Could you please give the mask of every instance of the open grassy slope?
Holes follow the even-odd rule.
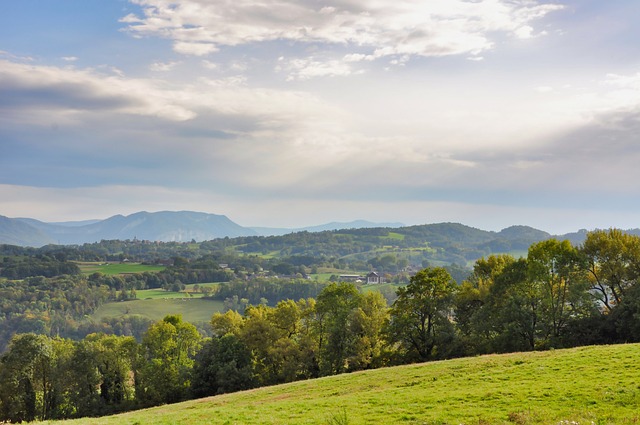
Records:
[[[95,262],[78,262],[77,264],[82,272],[88,275],[92,273],[99,272],[108,275],[114,275],[149,272],[158,272],[163,270],[167,267],[159,265],[151,265],[136,263],[113,263],[105,262],[107,263]]]
[[[91,316],[93,320],[98,321],[104,318],[113,317],[121,317],[127,315],[140,315],[155,321],[160,320],[168,314],[181,314],[185,321],[194,322],[208,322],[213,314],[216,312],[222,311],[224,307],[222,302],[214,300],[198,298],[190,298],[183,293],[167,293],[168,297],[151,299],[142,299],[118,302],[113,302],[105,304],[98,308],[95,313]],[[179,295],[175,299],[172,295]]]
[[[62,422],[66,424],[124,424],[128,425],[175,424],[203,425],[216,424],[437,424],[636,424],[640,418],[640,345],[630,345],[588,347],[566,350],[477,357],[375,370],[307,381],[202,399],[104,418],[94,418]]]

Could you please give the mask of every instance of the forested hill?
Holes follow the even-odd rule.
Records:
[[[237,251],[247,254],[266,255],[282,257],[320,257],[342,259],[346,262],[361,260],[366,261],[374,257],[392,253],[410,258],[412,263],[420,263],[419,258],[432,262],[466,264],[479,258],[494,253],[524,253],[531,244],[552,237],[549,233],[524,226],[513,226],[498,232],[482,230],[456,223],[441,223],[395,228],[369,228],[316,232],[298,232],[280,236],[260,237],[243,237],[205,242],[208,248],[233,248]]]
[[[216,249],[232,248],[239,253],[263,255],[274,257],[307,256],[366,261],[378,255],[402,251],[411,263],[420,264],[422,259],[433,262],[465,264],[492,253],[524,253],[531,244],[552,237],[549,233],[526,226],[511,226],[499,232],[487,231],[455,223],[445,223],[398,227],[399,223],[392,223],[384,227],[372,227],[374,223],[365,222],[367,227],[336,230],[319,230],[325,228],[320,226],[277,236],[259,236],[256,230],[238,225],[225,216],[184,211],[180,212],[137,213],[127,216],[118,215],[105,220],[83,223],[46,223],[31,219],[12,219],[0,216],[0,244],[37,247],[48,245],[78,245],[95,243],[104,240],[139,240],[169,242],[183,242],[198,241],[203,253]],[[582,243],[586,235],[586,229],[578,232],[555,236],[559,240],[568,239],[575,245]],[[640,233],[637,229],[626,232],[636,234]],[[335,227],[342,227],[337,223],[330,223]]]

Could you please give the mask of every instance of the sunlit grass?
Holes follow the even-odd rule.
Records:
[[[542,352],[476,357],[374,370],[294,383],[181,403],[99,419],[93,418],[61,423],[88,424],[187,424],[191,425],[228,424],[329,424],[333,423],[364,424],[575,424],[636,424],[640,417],[640,368],[636,365],[640,354],[640,345],[617,345]]]
[[[163,270],[167,267],[159,265],[149,265],[137,263],[114,263],[92,262],[78,262],[81,272],[88,275],[97,272],[107,275],[112,275],[147,272],[158,272]]]
[[[194,322],[208,322],[213,314],[223,310],[223,303],[220,301],[197,298],[191,298],[187,295],[183,293],[175,293],[161,291],[168,295],[165,297],[158,297],[154,299],[142,299],[118,302],[113,302],[105,304],[98,308],[91,318],[96,321],[100,321],[104,318],[117,317],[122,317],[128,315],[139,315],[155,321],[160,320],[168,314],[181,314],[185,321]],[[143,294],[148,291],[137,291]]]

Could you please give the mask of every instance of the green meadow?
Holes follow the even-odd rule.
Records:
[[[78,262],[77,264],[82,272],[88,275],[93,273],[98,272],[108,275],[128,274],[132,273],[153,272],[158,272],[164,270],[166,266],[154,265],[149,265],[137,263],[111,263],[89,262]]]
[[[227,424],[312,424],[316,425],[403,424],[427,425],[462,424],[555,424],[559,425],[596,424],[636,424],[640,419],[640,344],[588,347],[554,351],[485,356],[379,369],[257,389],[132,412],[110,417],[46,423],[87,425],[92,424],[118,425],[185,424],[194,425]]]
[[[184,320],[190,322],[208,322],[213,314],[223,310],[223,303],[219,301],[194,297],[190,297],[184,293],[174,293],[157,290],[147,290],[160,292],[165,295],[147,299],[140,299],[125,301],[107,303],[98,308],[92,316],[92,320],[99,321],[104,318],[115,317],[121,317],[127,315],[139,315],[157,321],[170,314],[181,314]],[[141,298],[146,291],[138,291],[138,297]]]

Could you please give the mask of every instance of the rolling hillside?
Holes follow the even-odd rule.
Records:
[[[312,424],[316,425],[405,424],[560,424],[565,425],[588,424],[632,424],[638,421],[640,405],[640,369],[636,366],[640,353],[640,344],[590,347],[554,351],[485,356],[381,369],[293,383],[158,407],[105,418],[88,418],[74,421],[46,422],[50,424],[95,424],[116,425],[187,424],[191,425],[230,424]]]

